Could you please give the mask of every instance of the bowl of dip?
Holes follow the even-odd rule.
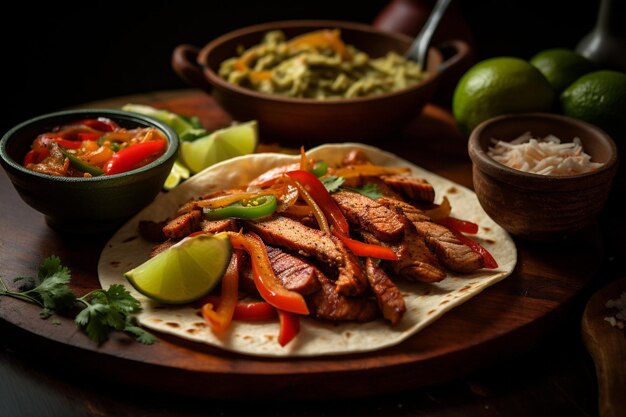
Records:
[[[618,153],[613,139],[598,127],[577,119],[550,113],[523,113],[499,116],[483,122],[472,131],[468,144],[468,152],[473,164],[473,186],[481,206],[493,220],[514,236],[535,241],[554,241],[572,236],[592,223],[603,208],[609,195],[618,165]]]
[[[437,90],[440,80],[446,76],[470,54],[470,48],[465,41],[450,41],[446,47],[454,52],[446,59],[438,48],[434,47],[429,50],[427,66],[417,78],[405,77],[405,73],[415,72],[413,68],[401,65],[394,69],[387,58],[391,52],[401,59],[413,40],[406,35],[381,31],[369,25],[344,21],[295,20],[264,23],[240,29],[223,35],[209,42],[201,48],[185,44],[177,46],[172,53],[172,68],[184,81],[209,93],[236,120],[258,120],[259,133],[263,140],[295,146],[347,141],[370,142],[386,139],[397,133],[418,115]],[[370,69],[376,66],[383,67],[382,71],[391,70],[392,75],[386,83],[393,84],[393,77],[402,88],[391,88],[380,84],[380,77],[372,77]],[[282,40],[267,41],[279,31]],[[272,50],[268,50],[268,43],[281,44]],[[330,73],[328,79],[318,82],[320,77],[325,77]]]
[[[0,163],[5,170],[15,189],[25,203],[43,214],[47,224],[57,231],[84,234],[110,231],[120,226],[154,199],[163,189],[163,185],[178,155],[178,136],[170,127],[150,117],[120,110],[106,109],[76,109],[45,114],[22,122],[5,133],[0,141]]]

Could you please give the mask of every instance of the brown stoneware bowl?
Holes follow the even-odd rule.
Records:
[[[48,225],[58,231],[80,234],[88,234],[109,232],[120,226],[154,199],[160,192],[178,154],[178,136],[169,126],[150,117],[134,113],[111,109],[79,109],[61,111],[42,115],[23,122],[6,132],[0,141],[0,163],[10,179],[16,191],[26,204],[43,214]],[[137,169],[116,174],[91,177],[63,177],[44,174],[27,169],[21,164],[33,141],[39,134],[50,131],[53,127],[73,121],[99,117],[106,117],[126,128],[153,127],[162,131],[168,140],[168,147],[164,154],[154,161]]]
[[[259,132],[264,141],[276,141],[286,145],[296,145],[351,141],[368,142],[384,139],[398,132],[412,119],[419,115],[423,107],[433,96],[437,90],[440,79],[445,76],[470,53],[468,44],[462,41],[450,41],[441,47],[453,51],[451,58],[445,59],[438,48],[430,48],[426,70],[429,75],[423,82],[400,91],[371,97],[320,101],[313,99],[291,98],[257,92],[247,88],[231,84],[219,77],[218,70],[221,63],[226,59],[237,55],[238,47],[248,48],[259,43],[266,31],[282,29],[288,38],[319,29],[340,29],[343,41],[366,52],[372,57],[381,56],[392,50],[403,55],[413,40],[405,35],[380,31],[369,25],[340,21],[295,20],[266,23],[244,28],[218,37],[199,49],[194,46],[183,44],[175,48],[172,55],[172,66],[176,73],[186,82],[211,94],[234,119],[241,121],[256,119],[259,123]]]
[[[486,121],[475,128],[470,136],[468,148],[473,165],[473,185],[480,204],[492,219],[513,235],[533,241],[555,241],[569,237],[592,223],[603,207],[609,195],[618,164],[618,154],[613,139],[599,128],[579,120],[555,114],[541,113],[524,113],[499,116]],[[590,155],[593,162],[602,162],[603,166],[591,172],[568,176],[543,175],[525,172],[505,166],[491,158],[487,153],[492,139],[510,141],[529,131],[534,136],[556,135],[563,142],[569,142],[575,137],[580,138],[584,151]]]

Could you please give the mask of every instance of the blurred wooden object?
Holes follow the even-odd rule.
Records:
[[[611,326],[604,318],[614,313],[604,305],[607,301],[619,298],[622,292],[626,291],[626,276],[609,284],[593,295],[587,305],[582,318],[582,332],[583,340],[595,363],[598,382],[599,400],[599,412],[601,417],[626,417],[626,335],[623,330]]]

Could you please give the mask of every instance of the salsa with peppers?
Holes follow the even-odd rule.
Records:
[[[71,177],[90,177],[116,174],[133,170],[150,163],[160,157],[167,149],[167,140],[164,134],[156,128],[138,128],[128,129],[122,127],[109,118],[99,117],[90,119],[77,120],[54,128],[37,136],[23,160],[23,166],[31,170],[49,175]]]

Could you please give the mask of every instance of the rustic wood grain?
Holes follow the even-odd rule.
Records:
[[[612,328],[604,318],[615,314],[616,310],[608,309],[605,305],[608,300],[617,299],[626,289],[626,276],[613,282],[604,287],[593,295],[586,306],[582,319],[582,333],[584,343],[593,358],[597,373],[599,397],[599,412],[601,417],[626,417],[626,332],[617,328]]]
[[[60,326],[39,318],[37,307],[12,299],[0,299],[0,318],[18,327],[27,348],[45,349],[51,357],[70,361],[86,371],[156,389],[196,396],[226,399],[243,398],[305,399],[363,397],[375,393],[380,395],[443,382],[504,361],[533,347],[562,321],[572,303],[597,274],[601,265],[603,250],[597,225],[592,225],[575,238],[548,246],[516,240],[519,256],[518,265],[511,276],[455,309],[401,345],[373,353],[336,357],[289,359],[262,359],[223,352],[215,348],[161,335],[159,343],[149,347],[135,343],[124,335],[116,335],[100,346],[96,346],[77,330],[70,318],[60,318]],[[3,278],[31,275],[45,256],[56,253],[73,272],[73,285],[79,294],[98,287],[96,268],[98,256],[109,235],[102,235],[89,238],[60,234],[47,227],[42,216],[23,204],[3,172],[0,176],[0,209],[4,216],[0,224],[2,236],[11,236],[0,241],[0,261]],[[471,174],[465,139],[454,126],[452,116],[440,107],[428,105],[421,116],[398,138],[391,138],[378,146],[470,188]],[[215,129],[231,122],[211,98],[201,93],[193,92],[149,101],[153,105],[190,115],[199,115],[207,127]],[[124,105],[119,102],[104,103],[107,107]]]

